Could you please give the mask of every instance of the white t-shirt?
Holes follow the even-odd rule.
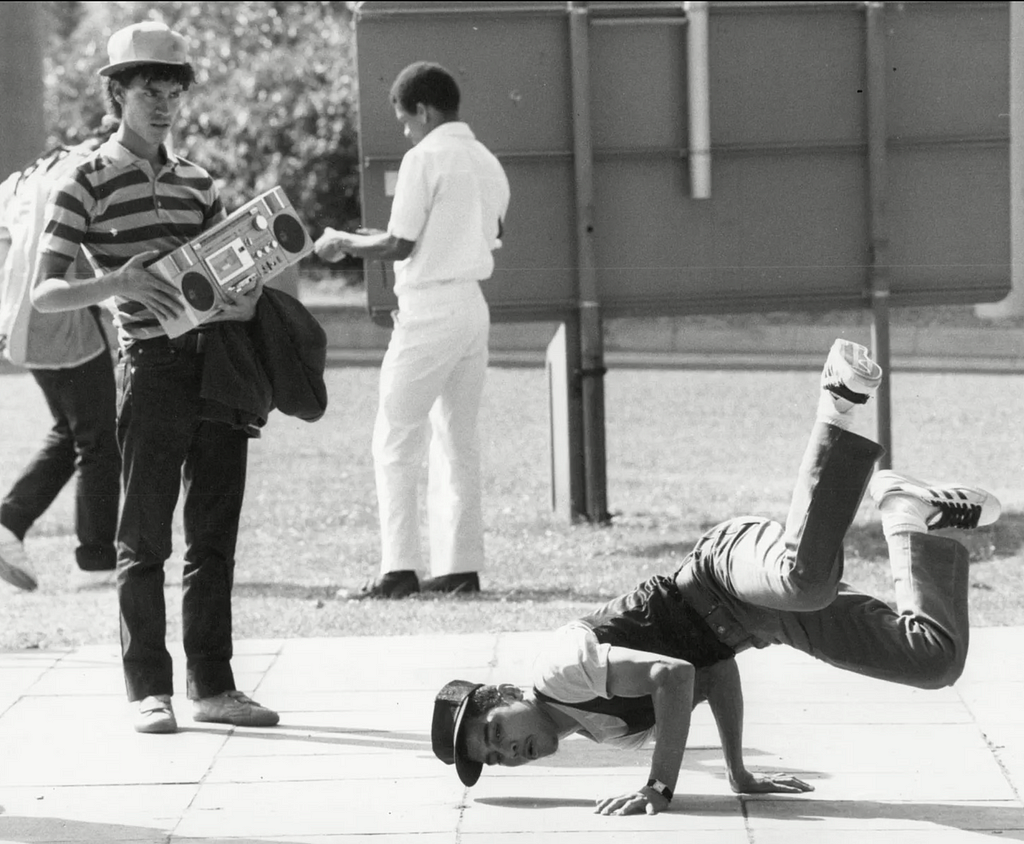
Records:
[[[395,262],[395,294],[423,289],[439,282],[489,279],[494,269],[492,250],[500,248],[500,223],[505,217],[510,197],[508,180],[498,159],[478,141],[465,122],[454,121],[439,125],[404,155],[400,166],[388,228],[388,234],[417,244],[408,258]]]
[[[580,726],[580,734],[597,742],[610,744],[621,748],[636,749],[642,748],[656,737],[656,726],[645,731],[626,735],[629,729],[625,719],[615,714],[617,699],[612,698],[607,689],[608,655],[611,645],[599,643],[595,634],[588,626],[574,622],[559,628],[552,636],[548,645],[538,656],[533,667],[533,687],[558,703],[544,702],[571,716]],[[605,711],[587,711],[571,704],[588,704],[600,698],[612,702],[608,707],[596,707]]]

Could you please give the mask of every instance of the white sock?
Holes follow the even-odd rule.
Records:
[[[927,521],[934,508],[930,505],[911,495],[897,493],[885,497],[879,507],[882,522],[883,532],[886,538],[899,534],[928,532]]]
[[[851,430],[856,414],[852,411],[859,406],[842,399],[834,399],[832,393],[825,389],[821,389],[816,415],[817,420],[845,430]],[[840,410],[840,406],[845,406],[846,410]]]

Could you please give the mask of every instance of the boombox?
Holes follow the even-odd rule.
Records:
[[[177,337],[200,325],[216,313],[218,306],[224,299],[221,291],[225,289],[240,293],[247,291],[258,283],[272,278],[313,251],[313,243],[282,189],[276,186],[242,206],[223,221],[150,265],[149,269],[170,281],[180,290],[185,306],[184,312],[176,318],[160,321],[169,337]]]

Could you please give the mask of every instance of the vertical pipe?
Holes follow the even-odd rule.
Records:
[[[889,314],[888,235],[886,197],[887,190],[886,57],[884,21],[884,2],[866,2],[867,133],[868,137],[869,230],[871,248],[871,264],[869,272],[869,284],[873,317],[872,326],[872,342],[875,359],[884,371],[883,381],[876,396],[877,408],[877,439],[886,452],[879,460],[879,468],[891,468],[893,459],[891,425],[891,363]]]
[[[711,197],[710,85],[709,77],[708,20],[709,3],[702,0],[698,2],[684,2],[687,19],[687,83],[690,185],[692,199],[706,199]]]
[[[597,287],[594,247],[593,141],[591,132],[589,54],[589,14],[585,3],[570,2],[568,10],[570,43],[577,259],[577,304],[579,311],[580,351],[583,428],[583,457],[585,469],[585,497],[586,517],[593,522],[607,522],[603,375],[605,371],[603,356],[602,326]]]

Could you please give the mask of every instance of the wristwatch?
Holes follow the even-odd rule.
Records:
[[[671,802],[673,795],[673,791],[668,786],[656,779],[652,778],[647,781],[647,787],[655,791],[665,798],[667,801]]]

